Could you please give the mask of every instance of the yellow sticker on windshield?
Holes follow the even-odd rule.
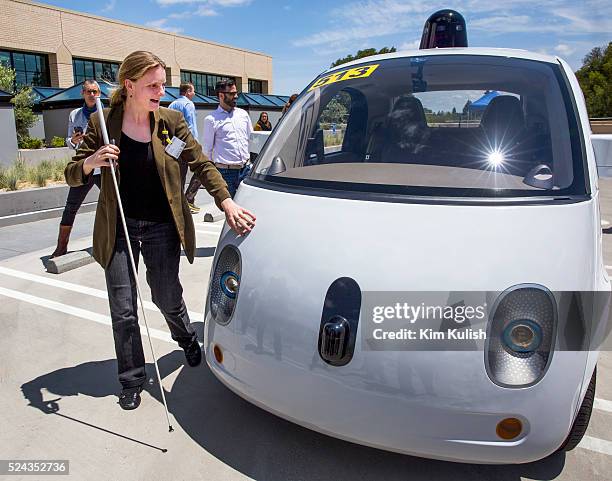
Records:
[[[369,77],[376,69],[380,64],[375,64],[373,65],[362,66],[336,72],[335,72],[319,79],[310,87],[308,91],[330,84],[347,80]]]

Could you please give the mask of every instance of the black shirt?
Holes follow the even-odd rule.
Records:
[[[144,143],[132,139],[122,132],[121,136],[119,160],[120,178],[119,188],[125,216],[134,219],[158,222],[173,222],[172,216],[168,201],[159,176],[152,150],[151,142]]]

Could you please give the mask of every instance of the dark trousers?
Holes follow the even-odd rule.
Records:
[[[94,184],[99,188],[101,184],[100,181],[101,175],[91,175],[88,183],[77,187],[70,187],[60,224],[66,226],[72,226],[76,215],[82,203]]]
[[[220,168],[218,169],[228,186],[229,193],[232,198],[235,196],[236,191],[242,180],[248,176],[251,171],[252,164],[248,164],[241,169],[228,169]],[[201,185],[200,180],[195,176],[193,176],[189,184],[185,193],[185,197],[189,203],[193,204],[197,193]]]
[[[146,268],[146,280],[150,287],[153,301],[163,314],[173,339],[183,348],[189,346],[197,337],[191,324],[182,295],[183,290],[179,280],[180,242],[174,223],[163,223],[128,219],[126,221],[135,262],[137,266],[141,252]],[[117,226],[117,234],[114,254],[105,272],[117,359],[119,380],[124,388],[139,386],[143,384],[146,378],[144,354],[138,321],[136,284],[130,263],[126,240],[120,221]]]

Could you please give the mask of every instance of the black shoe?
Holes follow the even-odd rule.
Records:
[[[122,389],[121,393],[119,397],[119,404],[122,409],[127,410],[132,410],[137,408],[140,404],[141,400],[140,393],[142,389],[141,385],[136,387]]]
[[[196,338],[188,347],[184,348],[185,354],[186,359],[189,366],[193,367],[198,366],[201,362],[202,358],[202,354],[201,349]]]

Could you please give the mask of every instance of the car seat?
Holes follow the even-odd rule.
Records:
[[[520,101],[517,97],[506,95],[502,95],[492,99],[483,114],[480,125],[491,148],[508,150],[517,141],[525,129],[525,123]]]
[[[408,95],[399,98],[395,103],[392,110],[388,115],[381,129],[380,135],[384,140],[380,146],[380,162],[395,163],[414,163],[427,147],[428,128],[424,109],[419,99]]]

